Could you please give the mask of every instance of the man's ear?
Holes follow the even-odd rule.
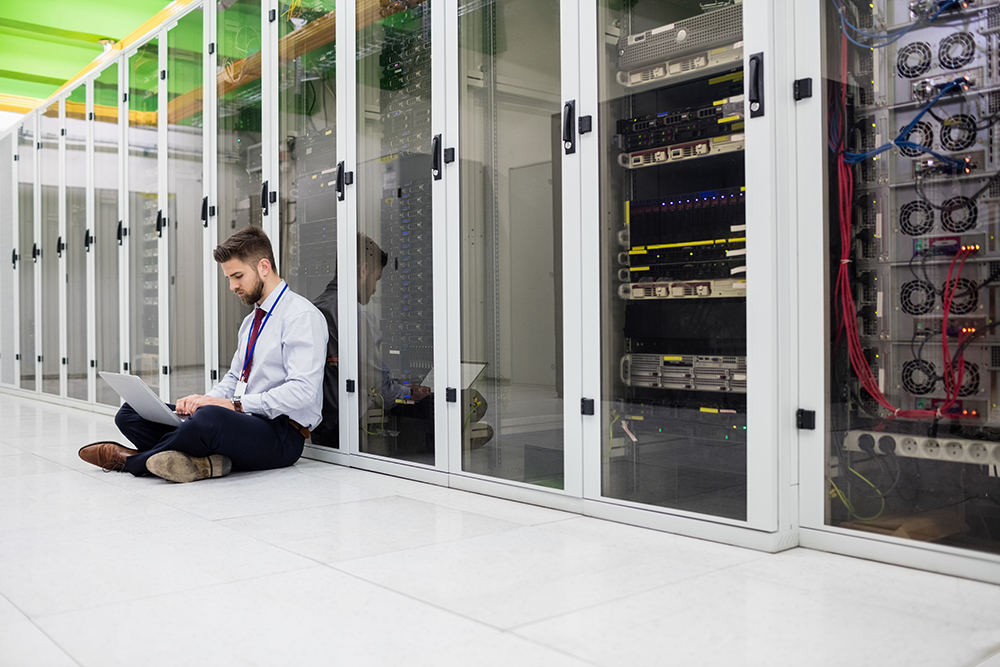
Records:
[[[258,263],[257,267],[260,274],[262,278],[266,278],[272,269],[269,260],[266,258],[261,258]]]

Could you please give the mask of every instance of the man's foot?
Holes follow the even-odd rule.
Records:
[[[78,453],[83,461],[102,468],[106,472],[115,471],[124,472],[126,459],[131,456],[140,453],[136,450],[128,448],[116,442],[105,441],[90,444],[81,448]]]
[[[232,468],[231,460],[227,457],[220,455],[212,455],[207,457],[197,458],[178,451],[164,451],[150,457],[146,462],[147,470],[152,474],[172,482],[185,483],[213,477],[221,477],[229,474]]]

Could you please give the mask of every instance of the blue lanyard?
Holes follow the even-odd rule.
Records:
[[[286,282],[275,302],[265,316],[258,330],[256,339],[254,339],[253,346],[250,348],[250,339],[253,335],[253,329],[252,325],[248,338],[248,349],[245,358],[241,374],[241,378],[244,382],[249,379],[244,377],[248,364],[253,355],[256,345],[265,326],[286,290],[288,286]]]

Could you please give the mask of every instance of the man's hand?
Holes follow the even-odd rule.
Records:
[[[178,414],[189,415],[193,414],[198,408],[208,405],[213,405],[228,408],[226,409],[234,410],[231,399],[222,398],[200,395],[191,395],[180,399],[176,403],[175,410]]]
[[[411,398],[414,402],[418,402],[431,395],[432,391],[430,388],[422,385],[413,385],[409,386]]]

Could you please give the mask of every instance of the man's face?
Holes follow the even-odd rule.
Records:
[[[367,261],[361,266],[361,274],[359,277],[359,302],[363,305],[367,305],[372,297],[377,291],[377,282],[381,278],[383,269],[380,264],[376,264],[375,267],[371,267]]]
[[[221,264],[224,275],[229,279],[229,289],[239,296],[244,305],[251,306],[255,305],[262,297],[264,284],[256,266],[249,265],[238,259],[232,259]]]

